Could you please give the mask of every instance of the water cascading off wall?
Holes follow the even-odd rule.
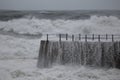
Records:
[[[111,67],[120,68],[120,42],[88,42],[72,41],[60,41],[62,42],[56,41],[41,41],[41,44],[39,53],[39,57],[37,65],[40,68],[51,67],[55,64],[66,65],[77,65],[81,66],[79,65],[90,66],[101,67],[105,67],[109,68]]]

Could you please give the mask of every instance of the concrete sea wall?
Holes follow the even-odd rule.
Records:
[[[40,68],[51,67],[55,64],[66,65],[77,65],[81,66],[79,65],[90,66],[101,67],[105,67],[109,68],[111,67],[120,68],[120,42],[88,42],[72,41],[60,41],[62,42],[58,41],[41,41],[40,45],[39,56],[37,66]]]

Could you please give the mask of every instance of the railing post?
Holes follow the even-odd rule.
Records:
[[[47,35],[47,42],[48,40],[48,33]]]
[[[108,39],[108,35],[106,33],[106,41]]]
[[[85,39],[84,37],[86,43],[88,40],[88,35],[85,35]],[[46,34],[46,38],[48,42],[49,40],[49,34]],[[59,41],[61,42],[62,35],[60,33],[59,36]],[[101,35],[98,35],[98,40],[100,43],[101,39]],[[92,40],[95,40],[95,34],[92,34]],[[112,33],[111,38],[112,36],[112,42],[114,42],[114,35]],[[106,40],[108,40],[108,34],[106,34],[105,37]],[[75,38],[73,34],[72,35],[72,40],[73,42]],[[80,33],[79,36],[79,40],[83,39],[82,38]],[[66,40],[68,40],[68,34],[66,34]],[[104,39],[104,38],[103,37],[103,39]]]
[[[81,40],[81,34],[79,34],[79,40]]]
[[[59,40],[61,43],[61,34],[59,34]]]
[[[100,35],[98,35],[98,40],[100,43]]]
[[[72,41],[74,41],[74,35],[72,35]]]
[[[112,33],[112,42],[114,42],[114,35]]]
[[[87,42],[87,35],[85,35],[85,42]]]
[[[94,33],[92,36],[92,40],[94,40]]]
[[[66,34],[66,40],[68,40],[68,34]]]

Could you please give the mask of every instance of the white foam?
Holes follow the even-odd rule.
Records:
[[[118,17],[112,16],[108,16],[110,17],[104,16],[99,16],[101,17],[96,16],[92,16],[90,19],[82,20],[65,20],[59,19],[55,20],[45,19],[38,19],[33,17],[32,19],[26,18],[16,19],[5,22],[4,21],[0,21],[0,28],[4,28],[5,32],[6,31],[14,30],[15,32],[22,33],[36,34],[41,33],[52,33],[50,34],[55,33],[73,33],[90,34],[94,33],[97,34],[107,34],[105,33],[112,34],[110,33],[115,34],[119,34],[120,28],[120,19],[116,18]]]
[[[74,67],[66,66],[54,66],[53,68],[47,69],[37,69],[36,64],[37,60],[34,60],[33,58],[38,57],[38,53],[40,41],[39,39],[30,39],[18,38],[6,35],[0,35],[0,80],[119,80],[120,78],[120,73],[119,69],[110,69],[106,70],[102,69],[94,69],[83,67],[79,67],[72,66]],[[93,16],[89,19],[85,20],[54,20],[42,19],[40,20],[35,18],[29,19],[24,18],[20,19],[15,19],[10,21],[4,22],[6,21],[0,21],[0,29],[4,28],[4,31],[9,31],[13,29],[15,32],[20,33],[38,34],[39,33],[75,33],[90,34],[94,33],[99,34],[107,34],[105,33],[112,34],[119,34],[120,32],[120,19],[119,19],[116,17],[112,16],[108,17],[104,16],[99,17],[95,16]],[[16,58],[30,58],[32,59],[18,59]],[[42,37],[45,38],[47,37]]]
[[[17,38],[10,36],[8,36],[0,35],[0,45],[1,43],[0,48],[0,59],[9,59],[24,58],[37,58],[39,49],[40,40],[38,39],[32,39],[28,40],[30,39]]]
[[[0,79],[5,80],[119,80],[120,78],[120,70],[118,69],[108,69],[96,68],[80,66],[65,66],[59,65],[52,67],[54,68],[50,68],[38,69],[36,66],[36,60],[28,59],[30,60],[25,59],[27,60],[21,59],[23,60],[16,59],[14,60],[1,60],[0,63],[0,67],[4,67],[2,68],[0,68],[0,72],[1,70],[2,72],[0,76]]]

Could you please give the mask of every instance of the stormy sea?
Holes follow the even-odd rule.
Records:
[[[37,65],[38,58],[40,45],[40,41],[46,39],[46,34],[51,34],[52,36],[52,40],[56,40],[59,37],[55,34],[77,34],[88,35],[97,34],[102,35],[106,34],[110,35],[112,34],[116,35],[120,35],[120,11],[116,10],[86,10],[60,11],[50,11],[46,10],[36,11],[15,11],[9,10],[11,11],[4,10],[0,10],[0,80],[120,80],[120,69],[114,68],[110,68],[96,67],[81,65],[56,65],[50,68],[38,68]]]

